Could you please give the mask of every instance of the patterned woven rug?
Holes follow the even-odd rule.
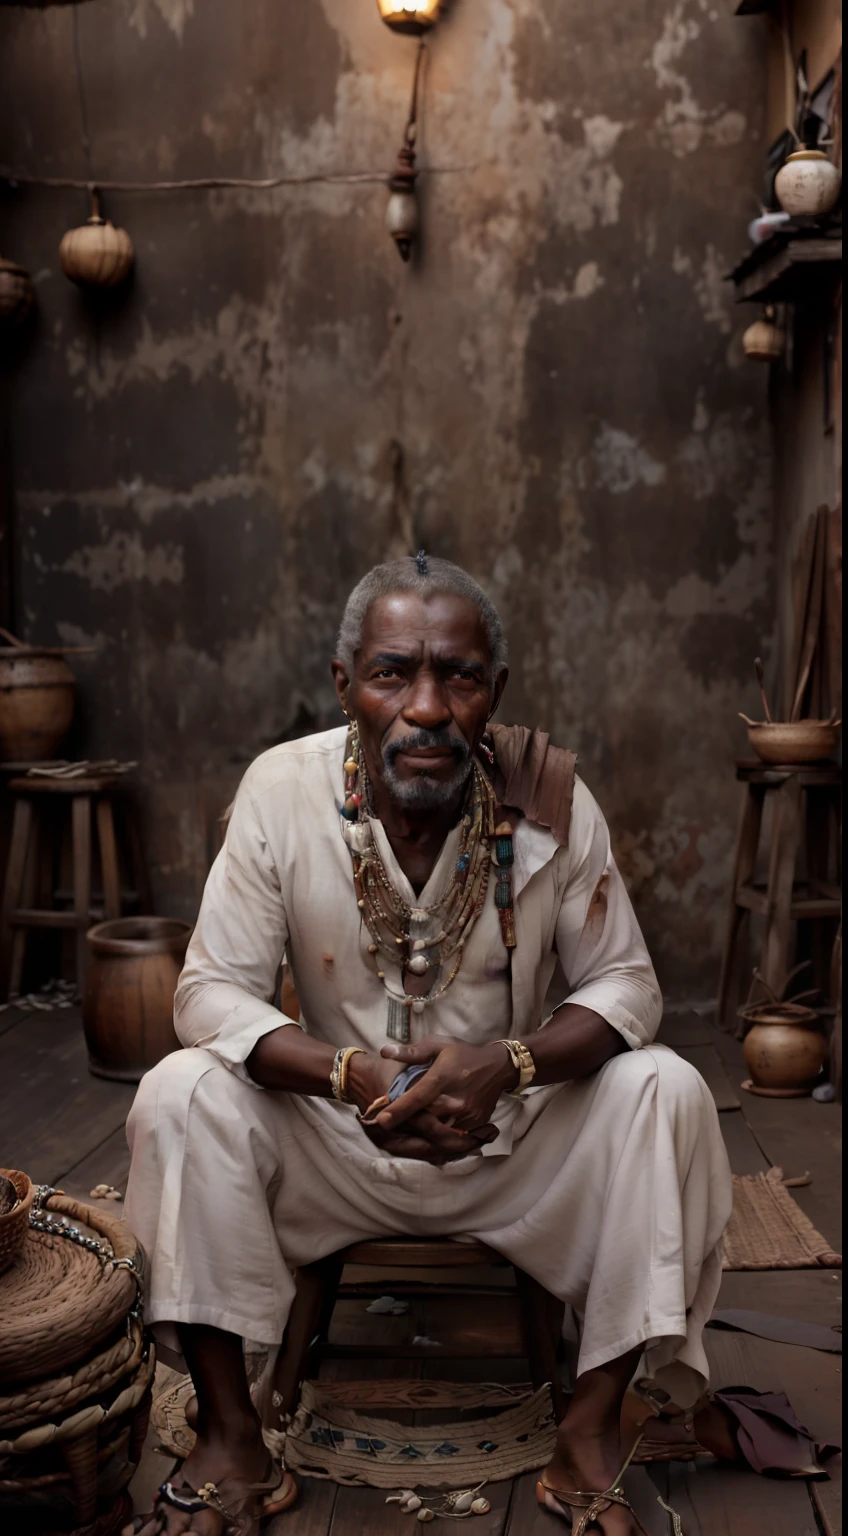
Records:
[[[288,1468],[344,1485],[364,1485],[392,1490],[402,1486],[439,1486],[446,1483],[455,1488],[510,1479],[526,1471],[539,1469],[551,1458],[555,1440],[555,1427],[549,1388],[543,1388],[514,1405],[485,1417],[424,1426],[409,1426],[370,1417],[340,1406],[332,1393],[327,1399],[319,1382],[305,1382],[300,1404],[286,1436],[285,1457]]]
[[[826,1267],[841,1268],[842,1259],[819,1232],[790,1195],[783,1182],[784,1174],[779,1167],[757,1175],[733,1176],[733,1212],[724,1236],[724,1270],[764,1270]]]
[[[469,1384],[407,1380],[395,1382],[329,1383],[305,1382],[299,1406],[286,1435],[266,1429],[263,1434],[272,1454],[283,1454],[287,1468],[344,1485],[363,1485],[394,1490],[401,1486],[474,1486],[482,1481],[507,1480],[525,1471],[540,1468],[549,1460],[556,1439],[550,1392],[480,1383]],[[187,1377],[172,1378],[155,1396],[150,1420],[164,1449],[184,1459],[193,1447],[194,1435],[185,1420],[185,1405],[193,1389]],[[362,1414],[370,1399],[408,1411],[442,1409],[466,1414],[465,1418],[428,1426],[411,1426]],[[487,1418],[470,1417],[488,1409],[493,1410]]]

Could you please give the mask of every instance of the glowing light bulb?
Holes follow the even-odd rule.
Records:
[[[432,27],[438,19],[441,0],[377,0],[378,9],[382,20],[393,30],[403,33],[418,35]]]

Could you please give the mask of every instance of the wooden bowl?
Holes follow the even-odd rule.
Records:
[[[11,1267],[23,1245],[29,1225],[29,1215],[35,1192],[30,1180],[26,1174],[20,1171],[0,1168],[0,1176],[14,1187],[17,1199],[11,1209],[0,1215],[0,1274]]]
[[[840,722],[831,723],[821,720],[806,719],[793,722],[762,722],[748,723],[748,738],[753,749],[763,761],[774,764],[799,764],[817,762],[832,756],[839,744]]]

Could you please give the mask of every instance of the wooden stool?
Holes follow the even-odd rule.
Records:
[[[485,1288],[415,1280],[360,1281],[352,1285],[339,1284],[346,1263],[384,1269],[392,1274],[409,1269],[462,1269],[473,1266],[513,1267],[526,1356],[535,1389],[550,1382],[557,1423],[564,1416],[565,1406],[559,1366],[562,1349],[564,1306],[536,1281],[486,1245],[476,1241],[402,1238],[362,1241],[295,1272],[296,1292],[276,1373],[276,1385],[283,1413],[295,1413],[301,1384],[323,1358],[372,1359],[376,1356],[433,1362],[434,1348],[415,1344],[384,1346],[375,1350],[371,1345],[329,1345],[327,1338],[336,1301],[343,1296],[375,1297],[383,1294],[388,1283],[394,1297],[472,1297]],[[438,1359],[490,1358],[506,1351],[494,1350],[490,1340],[470,1337],[459,1350],[438,1350]]]
[[[828,972],[835,929],[841,910],[841,770],[835,762],[807,765],[770,766],[757,759],[738,760],[735,776],[745,787],[735,852],[730,912],[720,980],[717,1015],[720,1027],[733,1031],[742,985],[748,967],[747,952],[751,913],[765,918],[765,932],[759,968],[763,979],[780,996],[793,963],[792,923],[810,923],[813,982],[827,995],[829,988]],[[756,881],[755,876],[766,798],[774,798],[766,882]]]
[[[114,811],[119,802],[115,794],[119,776],[94,774],[83,778],[26,777],[11,780],[8,787],[15,799],[11,838],[0,916],[0,999],[20,991],[27,932],[32,929],[70,929],[76,933],[76,980],[83,985],[87,960],[86,932],[93,921],[120,917],[128,904],[144,912],[150,911],[150,890],[137,823],[126,804],[120,806],[136,890],[122,890]],[[65,895],[56,888],[62,841],[62,820],[70,802],[72,861],[72,891]],[[96,825],[102,885],[102,901],[92,906],[92,864],[93,842],[92,811]],[[58,910],[54,903],[63,899],[72,903],[71,910]],[[37,891],[42,903],[34,906]]]

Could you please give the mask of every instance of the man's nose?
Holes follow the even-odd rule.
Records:
[[[431,674],[423,673],[417,677],[408,694],[402,712],[404,719],[410,724],[418,727],[432,730],[449,724],[452,717],[445,690],[439,680]]]

